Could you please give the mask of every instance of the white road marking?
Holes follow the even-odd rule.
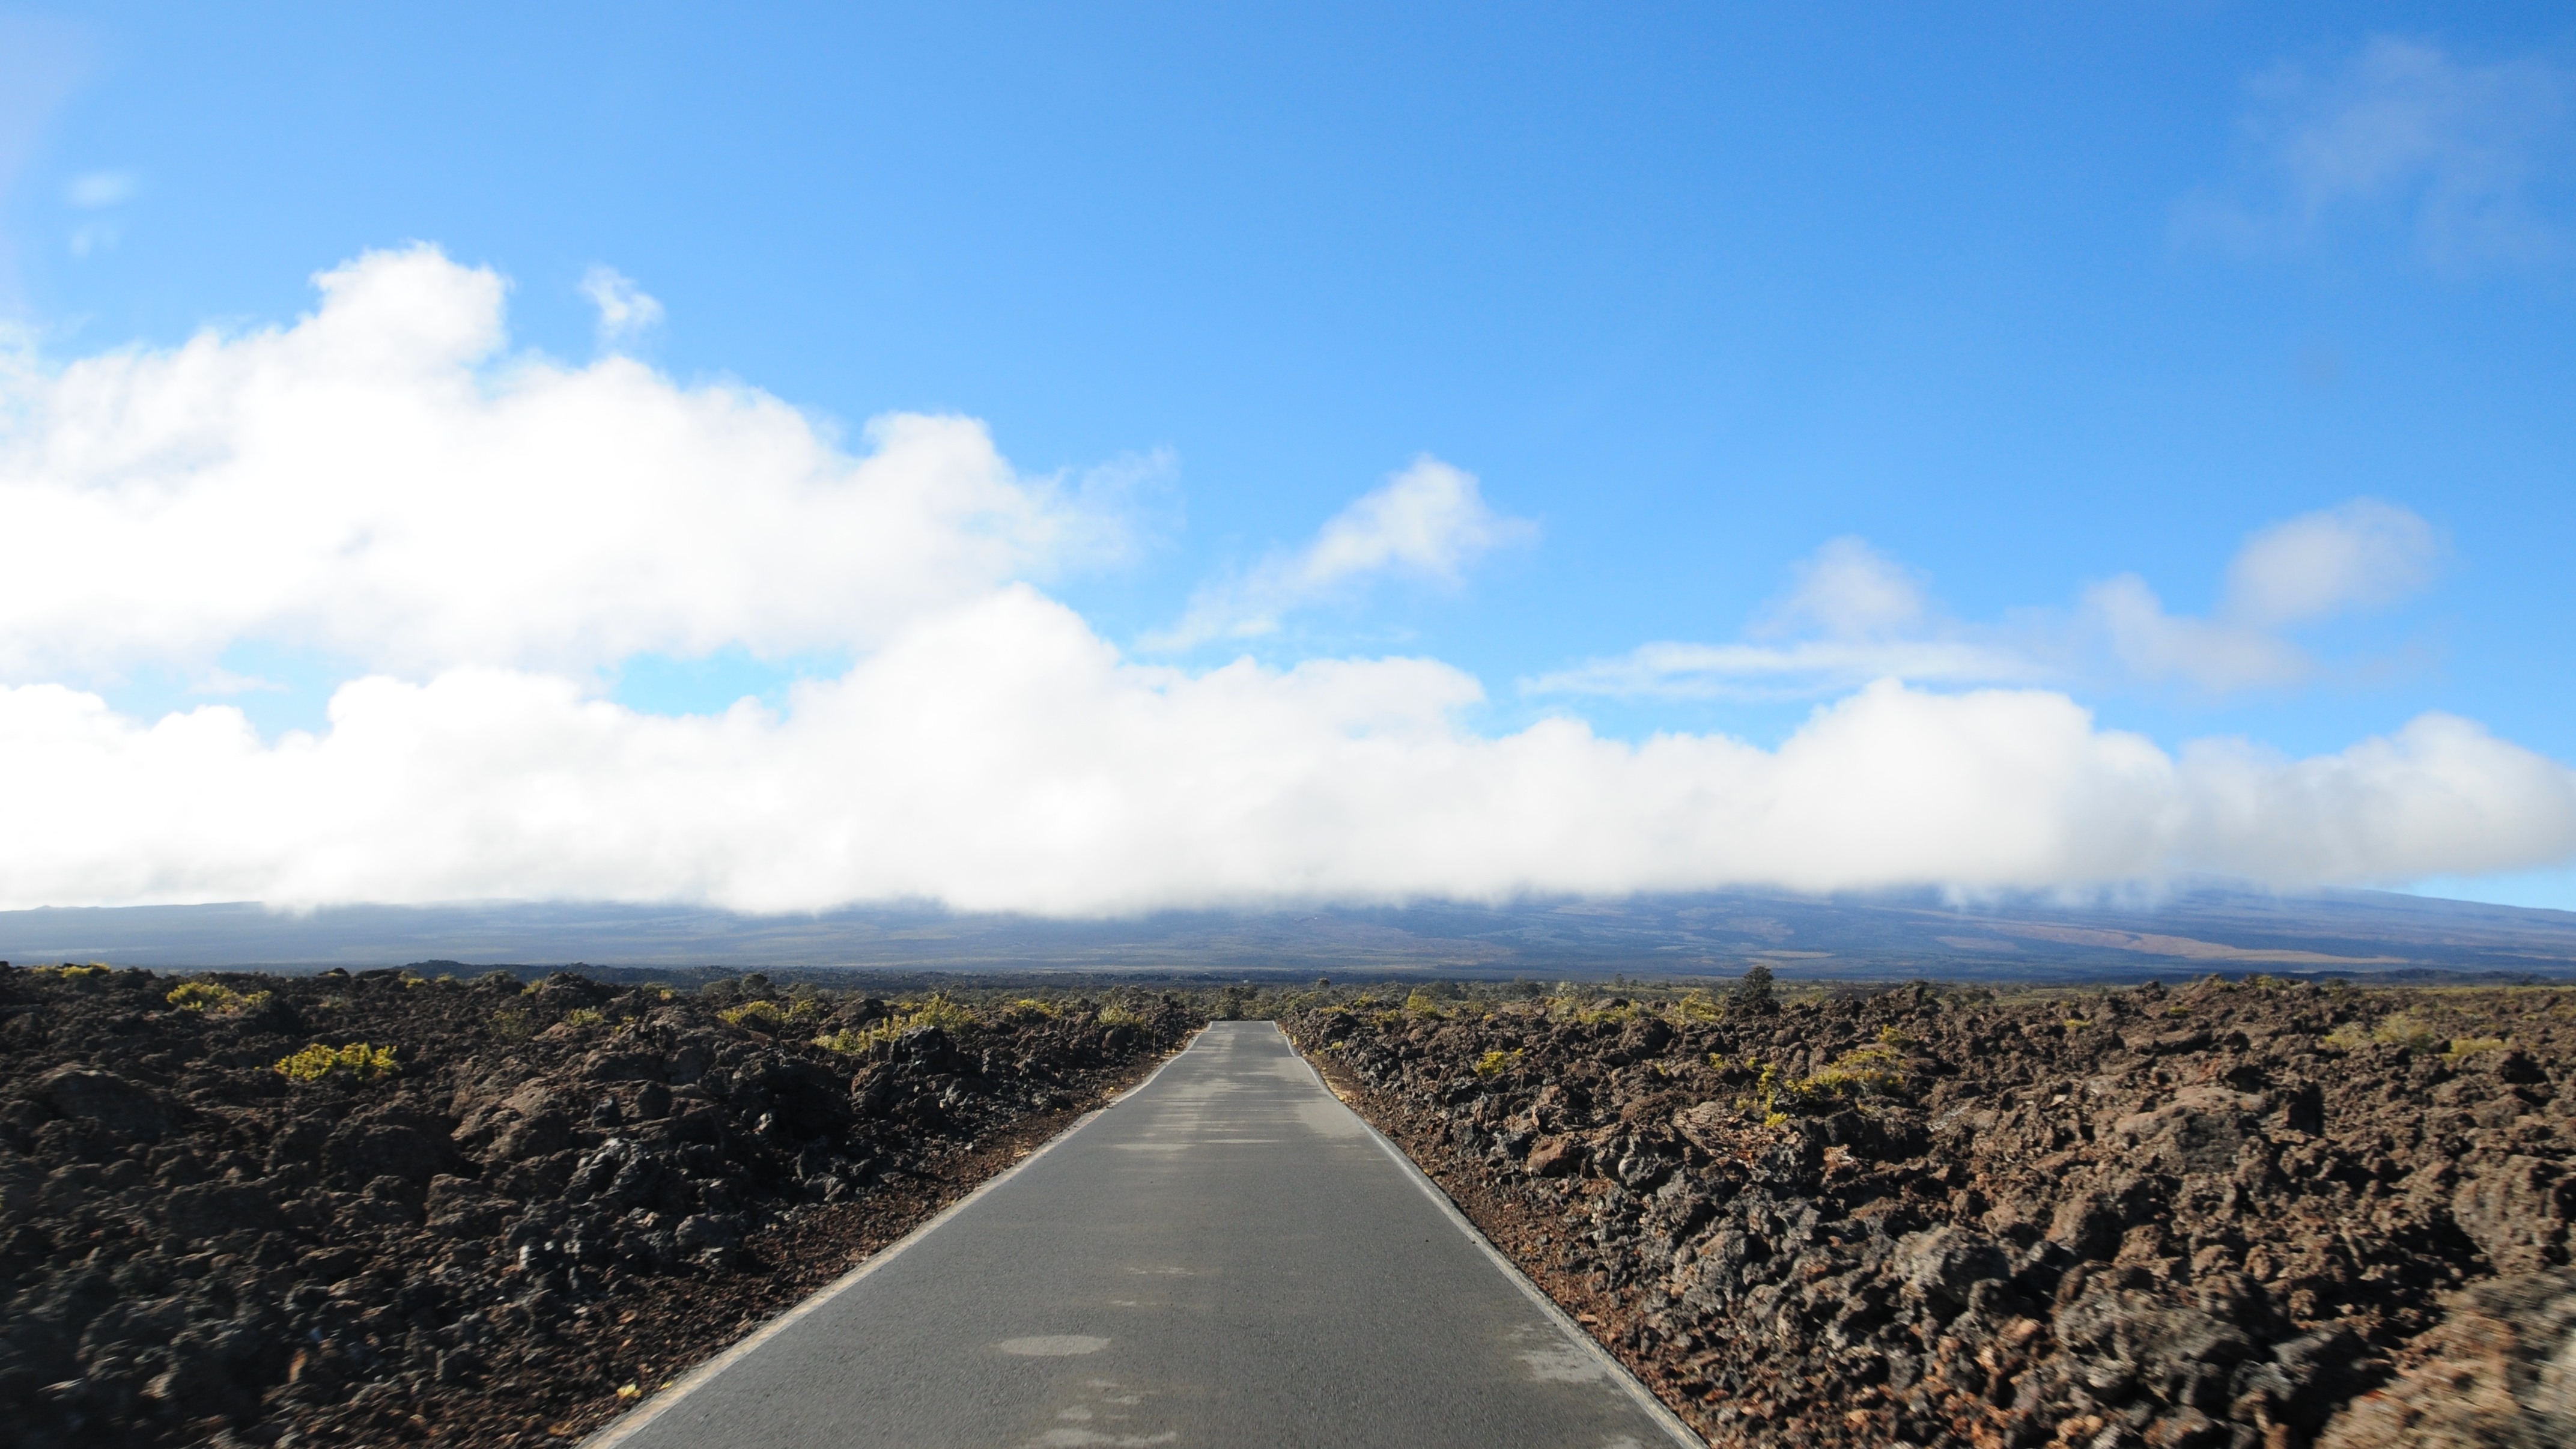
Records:
[[[1019,1337],[1000,1341],[993,1346],[1004,1353],[1033,1357],[1059,1357],[1092,1354],[1106,1348],[1111,1342],[1110,1338],[1090,1335],[1063,1334]]]

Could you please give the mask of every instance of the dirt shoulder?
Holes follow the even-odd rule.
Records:
[[[2576,992],[2380,992],[2212,982],[2016,1001],[1918,987],[1779,1008],[1557,1001],[1443,1015],[1440,1003],[1305,1012],[1284,1025],[1340,1092],[1411,1155],[1487,1235],[1700,1432],[1717,1445],[2238,1446],[2576,1442],[2576,1393],[2550,1365],[2576,1349],[2576,1272],[2565,1266],[2576,1192],[2576,1104],[2568,1097]]]
[[[543,982],[423,980],[396,972],[293,978],[52,969],[0,971],[0,1405],[22,1445],[547,1444],[583,1435],[922,1223],[1152,1069],[1198,1022],[1180,1005],[1140,996],[1118,1005],[1030,1002],[995,1010],[820,993],[677,996],[557,975]]]

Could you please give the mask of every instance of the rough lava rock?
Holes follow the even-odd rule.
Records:
[[[870,1245],[889,1240],[1015,1151],[1013,1133],[1053,1132],[1073,1108],[1178,1044],[1197,1019],[1170,999],[1146,1003],[1111,1023],[1086,1010],[1017,1012],[917,1030],[846,1055],[815,1042],[887,1019],[886,1003],[849,998],[781,999],[726,1020],[717,1001],[557,974],[531,986],[500,973],[470,983],[382,971],[302,977],[0,968],[0,1436],[19,1447],[544,1442],[615,1411],[619,1385],[681,1370]],[[394,1073],[291,1081],[274,1064],[303,1047],[391,1046]]]
[[[2576,1199],[2576,993],[2554,989],[2405,992],[2209,979],[2191,985],[2010,1000],[1919,985],[1756,1010],[1624,1001],[1309,1010],[1286,1023],[1301,1047],[1515,1259],[1716,1445],[2185,1449],[2576,1444],[2576,1275],[2567,1266]]]

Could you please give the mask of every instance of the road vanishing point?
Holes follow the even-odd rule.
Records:
[[[593,1438],[590,1449],[821,1449],[825,1446],[1038,1446],[1389,1446],[1394,1449],[1701,1445],[1628,1374],[1520,1276],[1390,1144],[1334,1097],[1270,1022],[1219,1022],[1151,1078],[918,1231]]]

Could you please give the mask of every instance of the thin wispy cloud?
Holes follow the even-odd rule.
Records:
[[[589,299],[598,313],[597,332],[600,346],[607,351],[628,344],[660,324],[665,316],[662,304],[621,273],[604,265],[594,265],[585,272],[579,287],[585,297]]]
[[[1177,624],[1146,636],[1145,648],[1173,652],[1213,640],[1254,638],[1277,632],[1284,616],[1296,610],[1353,598],[1371,582],[1400,577],[1455,587],[1470,563],[1496,549],[1536,539],[1536,524],[1497,512],[1486,503],[1474,476],[1427,455],[1330,518],[1304,549],[1272,554],[1246,573],[1200,589]]]
[[[65,187],[65,201],[71,207],[82,210],[93,210],[116,205],[132,199],[140,192],[140,182],[131,172],[112,170],[87,172],[73,178]]]
[[[2229,564],[2221,605],[2208,617],[2172,614],[2144,579],[2128,574],[2089,585],[2071,608],[2025,610],[2009,621],[1977,624],[1956,620],[1934,606],[1923,578],[1854,537],[1832,540],[1793,569],[1794,585],[1760,611],[1740,640],[1717,644],[1661,641],[1523,681],[1527,695],[1776,699],[1823,696],[1882,678],[1943,685],[2117,682],[2182,685],[2211,695],[2296,685],[2316,675],[2320,664],[2286,630],[2381,609],[2424,588],[2437,571],[2443,547],[2433,527],[2408,509],[2363,498],[2268,526],[2249,537]]]
[[[1522,682],[1524,694],[1646,698],[1795,699],[1840,692],[1883,678],[1944,685],[2026,682],[2052,673],[2008,645],[1980,637],[1940,613],[1931,602],[1926,579],[1856,536],[1832,539],[1792,568],[1792,585],[1760,609],[1740,640],[1718,644],[1658,641],[1615,657],[1588,661]]]
[[[140,192],[140,181],[133,173],[119,170],[99,170],[76,175],[64,188],[64,201],[67,206],[84,217],[70,232],[68,248],[74,257],[85,257],[114,247],[122,240],[123,228],[113,215],[104,215],[134,199]]]
[[[2428,264],[2447,272],[2558,261],[2568,256],[2567,182],[2576,159],[2576,73],[2556,57],[2538,54],[2487,61],[2459,58],[2431,41],[2381,35],[2335,66],[2284,65],[2256,80],[2241,124],[2242,170],[2233,181],[2194,192],[2175,208],[2178,237],[2252,253],[2310,249],[2347,227],[2392,228]]]

